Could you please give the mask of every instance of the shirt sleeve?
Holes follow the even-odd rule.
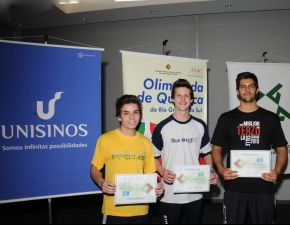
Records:
[[[144,173],[152,173],[156,172],[156,166],[155,162],[153,146],[151,142],[149,140],[148,142],[148,150],[146,155],[144,169]]]
[[[273,127],[275,128],[272,131],[272,139],[271,141],[275,148],[276,147],[282,147],[287,145],[288,143],[285,137],[281,124],[279,117],[275,114],[274,115],[274,119],[272,120],[274,123]]]
[[[104,167],[105,158],[104,151],[105,153],[104,149],[104,145],[103,141],[104,143],[102,136],[101,136],[98,140],[96,145],[94,154],[92,160],[91,164],[95,165],[94,166],[100,170]]]
[[[221,115],[218,120],[217,124],[214,130],[214,132],[211,140],[211,144],[214,145],[218,146],[223,147],[226,141],[226,126],[223,124],[226,124],[225,120],[225,116],[223,115]]]
[[[203,157],[209,154],[211,154],[212,146],[211,148],[210,140],[209,136],[208,127],[205,122],[202,121],[201,123],[202,127],[202,131],[203,133],[201,142],[200,151],[200,155]]]
[[[154,156],[157,157],[161,156],[161,152],[163,148],[163,138],[161,132],[161,127],[157,125],[154,130],[152,136],[152,141],[154,149]]]

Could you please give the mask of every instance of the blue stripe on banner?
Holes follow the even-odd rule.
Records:
[[[25,198],[38,198],[42,196],[63,195],[99,191],[99,189],[90,178],[90,166],[96,142],[101,133],[101,52],[93,49],[81,49],[54,47],[47,46],[6,43],[0,42],[0,105],[1,109],[0,122],[1,128],[0,145],[1,149],[0,154],[0,201]]]

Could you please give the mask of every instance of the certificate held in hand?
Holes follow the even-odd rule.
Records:
[[[156,172],[151,174],[116,174],[115,177],[116,190],[115,195],[115,205],[135,204],[146,203],[152,203],[156,202],[156,194],[155,189],[157,186],[157,176]]]
[[[210,188],[210,182],[209,184],[210,174],[210,166],[208,165],[175,165],[174,170],[174,171],[176,175],[176,179],[173,185],[173,189],[174,193],[182,193],[201,192],[208,192]]]
[[[233,170],[238,171],[239,177],[250,177],[254,178],[261,177],[262,173],[269,173],[271,170],[271,151],[269,150],[231,150],[230,157],[230,162],[231,160],[230,166],[231,170]]]

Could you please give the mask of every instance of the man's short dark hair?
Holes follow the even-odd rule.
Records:
[[[258,82],[258,78],[257,77],[254,73],[248,72],[242,72],[237,75],[236,82],[236,90],[239,90],[240,82],[243,79],[251,79],[253,80],[256,87],[257,88],[259,88]],[[256,94],[256,99],[258,99],[259,95],[259,93]],[[240,101],[241,98],[238,94],[237,96]]]
[[[140,98],[135,95],[130,95],[126,94],[117,99],[115,104],[116,110],[116,115],[114,116],[119,117],[121,114],[121,108],[126,104],[136,104],[138,106],[140,114],[140,119],[142,119],[142,103],[140,99]]]
[[[236,81],[236,88],[238,91],[240,84],[240,80],[245,79],[249,79],[249,78],[253,80],[255,84],[256,88],[259,88],[258,83],[258,79],[255,74],[254,74],[250,72],[241,72],[243,73],[239,73],[237,76]]]
[[[177,80],[173,83],[173,84],[171,92],[171,98],[174,99],[175,93],[175,89],[181,87],[185,87],[189,89],[190,91],[190,98],[193,99],[194,97],[193,88],[192,90],[192,85],[185,79],[179,79]]]

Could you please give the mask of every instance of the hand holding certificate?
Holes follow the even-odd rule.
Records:
[[[269,173],[271,170],[271,151],[269,150],[231,150],[230,158],[231,160],[230,169],[238,171],[239,177],[261,177],[262,173]]]
[[[191,165],[177,166],[176,164],[174,171],[176,175],[176,179],[174,183],[174,193],[180,193],[201,192],[208,192],[210,188],[210,182],[209,184],[210,174],[210,165]]]
[[[115,177],[116,190],[115,195],[115,205],[135,204],[156,202],[156,194],[155,189],[157,185],[157,176],[156,172],[151,174],[116,174]]]

